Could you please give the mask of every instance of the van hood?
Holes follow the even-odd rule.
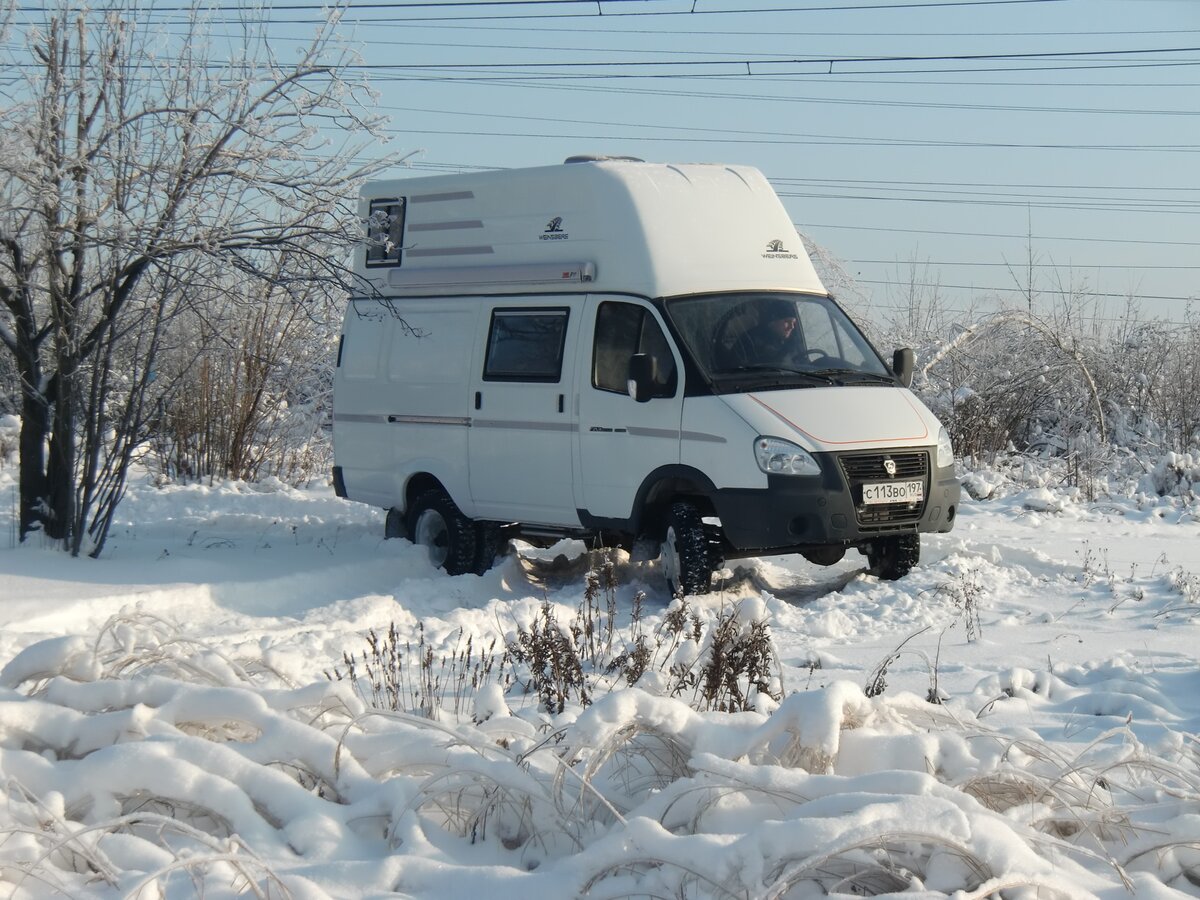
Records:
[[[726,395],[722,398],[761,434],[791,439],[811,450],[834,451],[869,447],[926,445],[936,443],[940,423],[918,398],[907,389],[870,385],[808,388]]]

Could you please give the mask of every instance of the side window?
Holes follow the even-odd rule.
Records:
[[[803,339],[805,350],[830,357],[840,357],[837,338],[828,312],[821,306],[811,303],[798,303],[799,324]]]
[[[802,302],[799,306],[800,324],[806,349],[824,356],[842,360],[853,366],[867,365],[868,360],[863,348],[847,331],[844,324],[834,319],[827,310],[816,304]]]
[[[400,265],[405,215],[405,198],[376,199],[370,202],[367,232],[366,265],[370,267],[383,266],[395,266]]]
[[[868,358],[865,352],[865,347],[854,341],[843,325],[839,323],[837,329],[840,357],[850,364],[856,366],[863,366],[868,364]]]
[[[592,382],[594,388],[626,394],[630,358],[637,353],[646,353],[656,358],[658,375],[656,382],[661,396],[671,396],[675,393],[677,381],[675,362],[666,338],[656,320],[644,308],[634,304],[608,301],[601,304],[597,312],[596,327],[593,345]]]
[[[568,315],[568,309],[507,310],[498,309],[493,312],[488,339],[483,376],[484,380],[513,381],[556,382],[560,381]]]

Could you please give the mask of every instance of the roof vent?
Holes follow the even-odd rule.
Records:
[[[620,155],[581,154],[568,157],[564,161],[565,164],[589,162],[614,161],[637,162],[644,162],[644,160],[636,157]]]

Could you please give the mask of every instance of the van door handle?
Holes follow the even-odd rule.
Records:
[[[558,412],[563,414],[564,410],[564,395],[559,393],[558,398]]]
[[[475,410],[480,410],[482,403],[482,397],[480,391],[476,391],[474,399],[474,406]]]

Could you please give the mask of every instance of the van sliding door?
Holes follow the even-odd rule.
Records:
[[[475,515],[479,518],[547,525],[578,526],[573,494],[573,400],[574,366],[567,364],[576,342],[578,308],[573,312],[567,299],[540,296],[535,302],[528,300],[499,301],[492,313],[474,393],[471,414],[469,480]]]

